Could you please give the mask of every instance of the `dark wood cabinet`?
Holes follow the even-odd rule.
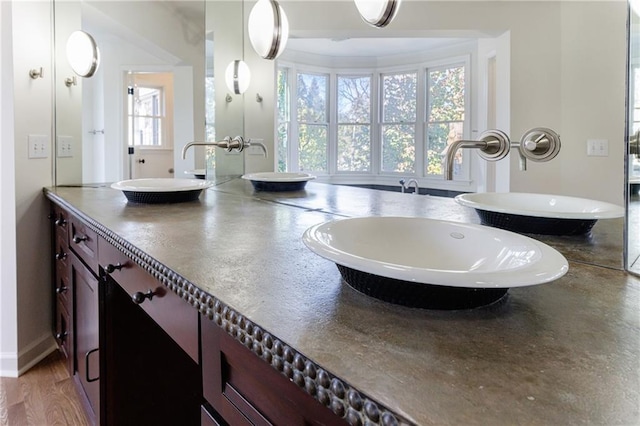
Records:
[[[74,289],[75,299],[74,315],[75,325],[74,337],[75,343],[75,361],[77,378],[87,398],[91,410],[90,417],[98,419],[100,415],[100,385],[99,381],[100,375],[99,320],[99,281],[81,262],[72,252],[71,257],[71,283]]]
[[[54,232],[52,240],[55,302],[54,333],[61,351],[66,357],[88,415],[93,423],[105,425],[272,425],[342,425],[346,422],[305,392],[270,365],[234,339],[215,323],[201,316],[193,306],[171,290],[126,254],[127,250],[121,250],[80,219],[54,202],[51,206]]]
[[[230,425],[345,425],[344,420],[322,405],[292,382],[278,372],[271,366],[226,333],[223,329],[213,322],[202,318],[201,328],[203,391],[206,400]]]

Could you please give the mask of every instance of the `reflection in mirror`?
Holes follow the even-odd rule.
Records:
[[[131,178],[168,176],[185,177],[184,171],[195,167],[194,158],[184,162],[180,157],[180,148],[189,141],[204,139],[205,72],[204,1],[140,1],[136,2],[83,0],[79,1],[55,1],[56,133],[57,137],[56,185],[110,182]],[[73,74],[65,58],[65,43],[70,34],[77,30],[84,30],[92,35],[100,49],[101,64],[92,79],[78,78],[76,85],[65,86],[64,77]]]
[[[640,149],[640,141],[638,137],[640,129],[640,8],[640,1],[632,0],[630,12],[629,41],[629,67],[628,90],[628,133],[630,137],[630,147],[627,162],[628,183],[627,200],[627,237],[626,241],[627,247],[626,265],[628,270],[636,274],[640,274]]]

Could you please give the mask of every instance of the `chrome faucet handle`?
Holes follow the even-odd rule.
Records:
[[[401,192],[404,193],[406,188],[405,183],[406,182],[405,179],[400,179],[399,182],[401,186]]]
[[[561,147],[560,136],[553,130],[546,128],[539,127],[531,129],[524,134],[519,145],[519,150],[522,156],[530,160],[538,162],[544,162],[549,161],[557,156]]]

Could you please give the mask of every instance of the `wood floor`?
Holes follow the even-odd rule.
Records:
[[[18,378],[8,378],[0,377],[0,425],[17,426],[84,425],[89,424],[83,411],[72,380],[67,371],[60,353],[56,351]]]

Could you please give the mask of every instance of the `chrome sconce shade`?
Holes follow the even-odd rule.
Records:
[[[277,1],[273,0],[259,0],[251,10],[248,21],[248,30],[250,42],[258,55],[265,59],[272,60],[278,57],[284,49],[288,40],[289,32],[289,25],[287,17],[284,11]]]
[[[100,59],[99,50],[95,41],[91,35],[81,30],[77,30],[72,33],[67,40],[66,47],[66,54],[69,64],[74,72],[81,77],[90,77],[94,75],[98,68]]]
[[[387,26],[394,18],[400,6],[401,0],[353,0],[363,20],[372,26],[381,28]]]
[[[249,87],[251,76],[250,70],[247,64],[241,60],[233,60],[227,67],[225,73],[225,81],[228,88],[233,94],[243,94]]]

